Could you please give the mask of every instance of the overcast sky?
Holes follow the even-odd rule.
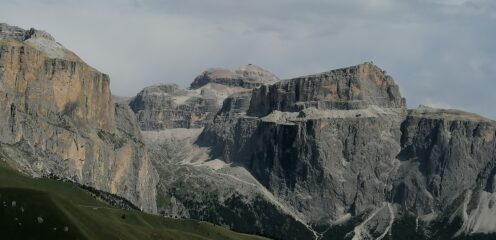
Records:
[[[225,67],[232,68],[249,63],[262,66],[282,78],[294,77],[372,61],[393,76],[407,100],[409,107],[415,107],[421,104],[449,108],[457,108],[478,113],[496,119],[496,1],[491,0],[307,0],[145,0],[14,0],[1,2],[0,21],[26,28],[33,27],[48,31],[63,45],[75,52],[89,64],[110,75],[113,95],[132,96],[145,86],[161,83],[177,83],[185,87],[200,73],[208,67]]]

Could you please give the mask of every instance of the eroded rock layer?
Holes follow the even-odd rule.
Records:
[[[262,86],[254,92],[251,104],[247,114],[253,116],[262,117],[276,110],[284,112],[297,112],[306,108],[313,107],[319,109],[362,109],[372,105],[379,106],[385,108],[405,108],[405,100],[401,97],[398,87],[394,82],[391,77],[378,67],[370,63],[352,66],[352,67],[334,70],[328,72],[296,78],[269,85]]]

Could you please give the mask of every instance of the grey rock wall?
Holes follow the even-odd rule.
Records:
[[[418,214],[427,214],[434,210],[443,211],[458,196],[468,189],[482,189],[489,192],[494,192],[494,178],[496,171],[496,122],[475,115],[454,110],[437,110],[423,107],[415,110],[411,110],[402,125],[402,136],[401,140],[402,150],[398,157],[402,163],[395,184],[393,195],[393,200],[414,211]]]
[[[347,213],[359,214],[366,210],[379,206],[384,202],[391,187],[389,180],[396,168],[397,162],[395,158],[400,151],[400,125],[405,113],[404,102],[391,78],[374,65],[364,64],[323,74],[287,80],[268,86],[263,86],[253,91],[249,108],[247,114],[224,114],[232,105],[234,98],[226,100],[222,109],[227,109],[218,113],[212,125],[207,126],[197,142],[203,146],[211,146],[213,159],[218,157],[243,166],[249,170],[257,180],[282,201],[291,206],[306,220],[310,222],[324,221],[328,219],[334,220]],[[362,106],[345,110],[333,105],[323,105],[330,99],[342,102],[359,100]],[[387,101],[382,98],[365,98],[364,96],[385,96]],[[324,88],[331,85],[336,87]]]

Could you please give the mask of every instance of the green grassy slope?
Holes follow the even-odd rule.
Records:
[[[116,209],[94,198],[85,191],[72,184],[48,179],[33,179],[10,169],[0,160],[0,228],[2,232],[2,239],[172,239],[176,240],[185,239],[230,239],[234,240],[265,239],[261,237],[236,233],[212,224],[193,220],[173,219],[168,219],[135,211]]]

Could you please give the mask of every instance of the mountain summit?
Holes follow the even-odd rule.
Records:
[[[221,68],[211,68],[205,71],[201,74],[195,78],[190,87],[192,89],[196,89],[205,85],[209,83],[216,83],[229,86],[235,87],[252,88],[260,86],[264,84],[269,84],[277,82],[279,80],[275,75],[264,69],[255,65],[250,64],[243,66],[236,69],[232,70]]]

